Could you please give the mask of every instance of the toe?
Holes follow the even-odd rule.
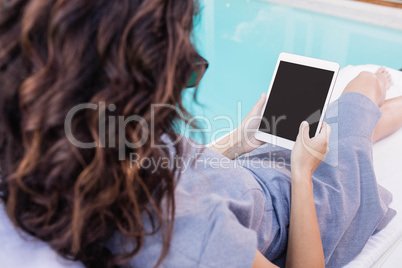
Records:
[[[384,73],[385,69],[385,67],[383,66],[379,68],[376,72],[376,74],[380,74]]]

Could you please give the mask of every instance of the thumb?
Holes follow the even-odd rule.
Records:
[[[309,133],[310,129],[309,125],[307,121],[303,121],[300,126],[300,130],[299,130],[302,135],[302,139],[304,140],[307,139],[309,140],[310,138]]]
[[[252,109],[250,113],[252,115],[260,115],[262,112],[262,110],[266,100],[266,93],[263,93]]]

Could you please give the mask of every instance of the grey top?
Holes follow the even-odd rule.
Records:
[[[162,267],[251,267],[257,248],[271,261],[282,267],[285,263],[290,209],[290,151],[270,145],[266,145],[257,149],[247,156],[232,161],[208,149],[201,151],[189,147],[185,159],[199,158],[181,174],[175,195],[177,204],[174,231],[170,249]],[[331,126],[330,151],[326,159],[313,175],[314,197],[327,267],[340,267],[348,263],[360,252],[371,235],[385,227],[396,213],[388,207],[393,197],[389,192],[377,184],[372,163],[372,146],[370,136],[381,115],[380,109],[369,99],[359,93],[347,93],[329,107],[325,121]],[[146,238],[144,247],[131,262],[134,267],[153,267],[161,254],[161,235],[157,234]],[[118,251],[118,234],[110,242],[110,246],[113,251]]]

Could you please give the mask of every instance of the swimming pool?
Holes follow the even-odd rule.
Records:
[[[256,0],[203,0],[201,3],[202,13],[195,30],[195,41],[200,52],[209,62],[210,66],[199,88],[198,99],[203,106],[196,105],[191,99],[191,90],[187,90],[184,95],[185,105],[193,115],[196,115],[205,135],[204,141],[199,134],[192,137],[200,142],[207,143],[225,134],[238,125],[263,92],[267,91],[279,52],[286,52],[338,62],[343,67],[349,65],[374,64],[383,65],[397,69],[402,68],[402,31],[382,27],[285,6]]]

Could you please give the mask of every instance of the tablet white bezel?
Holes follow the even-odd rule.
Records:
[[[334,73],[324,105],[315,136],[318,134],[321,128],[325,114],[331,98],[334,88],[335,82],[337,78],[340,67],[338,63],[323,60],[301,56],[287,53],[281,53],[279,56],[272,79],[270,85],[262,112],[261,116],[263,116],[267,105],[274,82],[276,77],[277,71],[279,66],[282,61],[297,64],[313,67],[325,70],[333,71]],[[274,135],[259,131],[260,125],[255,134],[255,138],[259,140],[273,144],[287,149],[292,150],[295,142],[291,140]]]

